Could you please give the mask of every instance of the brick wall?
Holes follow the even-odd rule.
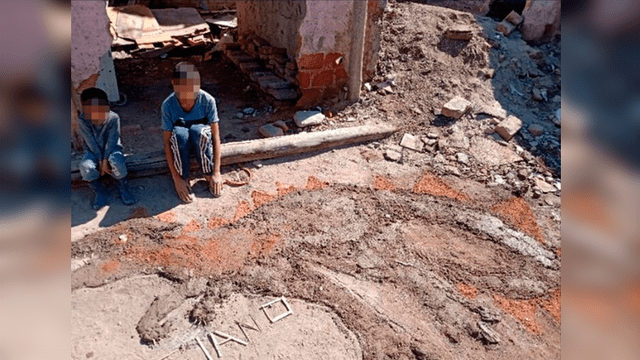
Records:
[[[348,77],[345,67],[344,54],[331,52],[326,54],[322,53],[309,54],[301,56],[298,62],[298,67],[297,82],[302,95],[297,104],[300,107],[310,107],[316,105],[323,99],[329,99],[337,97],[340,93],[344,92],[343,88],[346,84]]]

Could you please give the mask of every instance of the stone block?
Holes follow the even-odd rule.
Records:
[[[384,151],[384,158],[390,161],[398,162],[400,161],[402,157],[402,153],[393,149],[388,149]]]
[[[512,115],[510,115],[504,120],[498,124],[495,128],[495,132],[501,136],[504,140],[508,141],[521,129],[522,125],[522,121],[518,118]]]
[[[294,114],[294,120],[297,126],[302,128],[302,127],[318,125],[324,122],[325,116],[319,111],[312,110],[310,111],[299,111]]]
[[[268,138],[273,137],[285,135],[283,129],[272,124],[267,124],[259,128],[259,133],[264,137]]]
[[[275,122],[272,124],[280,128],[285,132],[289,130],[288,126],[286,124],[283,120],[279,120]]]
[[[516,26],[520,25],[521,22],[522,24],[523,18],[518,13],[512,10],[503,20],[508,22]]]
[[[507,21],[503,20],[496,26],[496,30],[504,35],[508,37],[516,28],[516,26],[511,23]]]
[[[442,115],[446,116],[451,118],[458,119],[464,115],[464,114],[471,109],[471,102],[461,97],[456,96],[444,105],[441,110]]]
[[[471,26],[465,25],[458,25],[449,28],[445,33],[445,38],[453,40],[471,40],[473,36],[473,32]]]
[[[400,143],[401,146],[409,149],[414,151],[421,152],[423,149],[424,145],[422,141],[417,137],[413,135],[409,134],[404,134],[404,135]]]

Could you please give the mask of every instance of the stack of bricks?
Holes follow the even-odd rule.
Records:
[[[222,45],[224,53],[235,65],[253,81],[258,83],[261,89],[272,96],[277,100],[294,100],[298,98],[296,71],[295,62],[288,60],[286,48],[281,48],[273,47],[265,40],[253,34],[239,38],[238,43],[227,43]]]
[[[298,66],[299,70],[297,74],[298,85],[302,93],[302,97],[298,101],[297,105],[301,107],[308,107],[316,105],[323,99],[328,99],[337,97],[343,90],[348,78],[348,75],[345,69],[344,55],[340,53],[317,53],[302,55],[298,62]]]

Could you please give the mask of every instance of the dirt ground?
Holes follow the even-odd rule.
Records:
[[[194,179],[195,202],[181,205],[167,175],[130,181],[139,204],[126,208],[114,197],[110,206],[97,212],[89,210],[90,193],[86,187],[72,190],[72,255],[73,359],[152,359],[205,359],[193,337],[199,338],[215,359],[215,351],[205,334],[217,330],[250,342],[246,346],[231,342],[220,346],[225,359],[560,359],[560,130],[553,115],[560,105],[560,51],[559,42],[534,48],[521,41],[517,32],[507,38],[495,36],[495,20],[441,7],[391,1],[386,11],[379,73],[371,84],[394,78],[393,93],[364,92],[360,102],[349,105],[328,103],[323,106],[337,115],[311,131],[382,121],[395,123],[400,130],[391,137],[373,143],[248,164],[255,174],[248,186],[224,188],[222,198],[211,198],[201,180]],[[126,59],[116,67],[130,76],[118,76],[129,103],[117,110],[125,125],[141,124],[141,131],[122,135],[127,151],[149,151],[160,144],[158,105],[170,91],[168,80],[173,58],[146,61]],[[272,105],[254,92],[221,61],[217,66],[203,67],[203,88],[218,97],[223,142],[256,137],[258,124],[283,119],[291,122],[291,109]],[[502,142],[486,131],[495,119],[482,113],[485,107],[499,106],[522,119],[524,127],[509,143]],[[435,139],[436,147],[419,152],[403,149],[400,162],[386,160],[384,152],[398,144],[405,133]],[[455,122],[437,112],[455,94],[471,100],[474,110]],[[271,325],[259,306],[284,295],[294,313]],[[469,43],[452,43],[441,36],[453,24],[471,24],[477,31]],[[255,118],[239,119],[233,116],[247,106],[262,109]],[[546,89],[547,102],[531,99],[533,89]],[[234,322],[253,325],[253,318],[262,331],[241,328]],[[544,129],[536,137],[527,128],[536,124]],[[272,315],[285,311],[281,305],[268,310]],[[224,167],[222,176],[231,176],[234,167]],[[482,77],[490,68],[496,71],[492,78]]]

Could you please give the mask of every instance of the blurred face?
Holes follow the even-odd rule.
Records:
[[[105,104],[98,99],[91,99],[88,103],[83,105],[83,109],[86,119],[90,120],[94,125],[99,125],[103,124],[108,118],[110,110],[108,105]]]
[[[172,81],[173,89],[180,104],[184,109],[188,111],[192,109],[200,89],[200,77],[198,72],[192,67],[187,67],[186,76]]]

